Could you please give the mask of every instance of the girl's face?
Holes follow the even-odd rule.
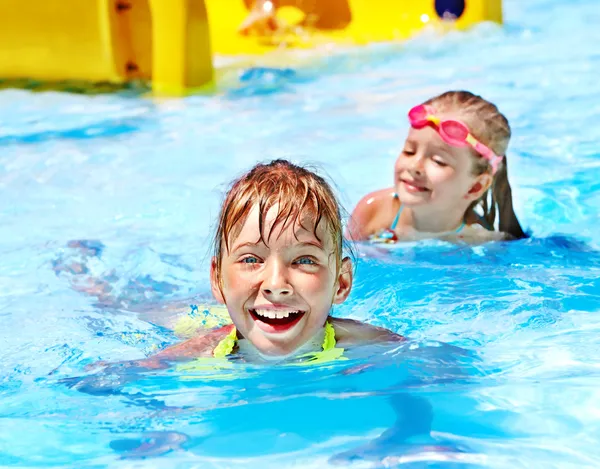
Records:
[[[281,356],[292,353],[316,334],[325,324],[333,303],[342,303],[349,295],[352,283],[352,271],[350,259],[345,259],[338,270],[332,236],[326,229],[326,222],[322,221],[317,228],[317,238],[313,233],[309,217],[304,218],[303,223],[309,230],[294,224],[283,228],[281,223],[273,225],[277,215],[278,206],[272,207],[267,213],[262,241],[259,229],[259,211],[256,205],[250,212],[238,236],[230,242],[229,251],[224,247],[221,265],[221,284],[216,276],[213,263],[211,279],[213,293],[219,301],[225,303],[236,329],[264,355]]]
[[[405,142],[404,147],[395,164],[395,186],[397,194],[404,205],[415,208],[419,206],[435,207],[441,211],[456,208],[457,204],[464,202],[466,206],[481,196],[491,182],[491,176],[487,173],[475,177],[473,173],[473,157],[471,151],[468,147],[455,147],[445,143],[434,128],[428,126],[421,129],[411,128]]]

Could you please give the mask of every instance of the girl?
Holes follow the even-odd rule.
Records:
[[[338,357],[343,351],[342,347],[358,343],[372,342],[403,341],[402,337],[387,330],[351,320],[330,317],[332,306],[344,302],[350,293],[353,280],[352,261],[342,255],[343,235],[339,204],[328,183],[313,172],[284,160],[277,160],[267,164],[259,164],[235,181],[227,193],[221,209],[213,248],[214,254],[211,265],[211,286],[214,297],[226,307],[232,323],[214,330],[200,333],[191,339],[166,349],[145,360],[130,362],[129,366],[160,368],[169,367],[169,362],[201,357],[223,357],[237,353],[250,359],[282,359],[310,353],[311,358]],[[88,292],[110,305],[110,300],[101,298],[110,289],[95,287]]]
[[[352,345],[378,342],[391,344],[390,350],[404,348],[404,338],[387,330],[347,319],[330,317],[333,305],[343,303],[351,292],[353,278],[351,258],[342,256],[343,240],[340,207],[330,187],[324,179],[310,171],[283,160],[277,160],[267,164],[259,164],[232,184],[222,204],[214,242],[211,269],[211,286],[215,298],[226,306],[232,324],[199,334],[194,338],[168,348],[146,359],[130,362],[112,364],[101,373],[63,381],[82,392],[105,395],[118,393],[123,385],[138,378],[138,373],[151,369],[164,369],[176,364],[179,371],[215,370],[226,365],[220,359],[227,358],[255,362],[323,362],[343,358],[344,348]],[[447,452],[449,448],[439,447],[429,434],[433,418],[432,408],[427,400],[404,391],[405,382],[392,391],[390,405],[397,418],[392,427],[367,445],[335,456],[333,462],[345,464],[360,459],[380,460],[388,455],[411,450],[410,438],[417,437],[434,445],[425,447],[428,452]],[[136,457],[173,448],[170,442],[155,437],[134,450]],[[347,367],[341,372],[346,375],[362,372],[376,364]],[[335,418],[328,417],[323,424],[336,426]],[[394,368],[400,381],[403,373]],[[432,385],[431,376],[427,374],[427,384]],[[220,375],[216,374],[205,379],[218,379]],[[97,296],[99,289],[95,288],[92,293]],[[436,354],[443,349],[435,346]]]
[[[360,200],[353,212],[346,234],[349,239],[368,240],[385,243],[429,237],[452,239],[487,241],[498,239],[518,239],[526,237],[513,210],[511,187],[508,180],[506,154],[511,134],[508,121],[492,103],[467,91],[449,91],[411,109],[408,116],[411,127],[403,149],[395,163],[394,186],[368,194]],[[493,231],[497,213],[499,218],[498,231]]]
[[[174,346],[159,353],[155,359],[169,359],[196,356],[223,356],[240,349],[254,348],[263,358],[282,358],[290,355],[330,348],[336,343],[342,345],[368,341],[395,341],[403,338],[389,331],[346,319],[330,318],[331,306],[344,302],[350,293],[353,277],[351,259],[342,255],[342,227],[339,205],[330,187],[322,177],[281,159],[267,164],[260,164],[234,182],[226,196],[220,212],[211,268],[211,286],[215,298],[226,306],[233,324]]]

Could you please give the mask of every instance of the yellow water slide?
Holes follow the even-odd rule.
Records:
[[[238,28],[248,14],[247,8],[252,0],[206,0],[211,33],[212,50],[221,54],[258,54],[271,51],[275,48],[290,47],[310,48],[333,43],[337,44],[362,45],[373,42],[405,40],[427,27],[440,28],[466,29],[478,23],[486,21],[502,23],[502,0],[278,0],[283,6],[277,11],[288,31],[266,37],[244,37],[238,33]]]
[[[0,0],[0,80],[30,79],[45,82],[127,83],[136,80],[149,81],[157,94],[182,95],[199,89],[214,81],[212,54],[243,56],[253,56],[291,47],[313,48],[326,44],[365,44],[371,42],[405,39],[428,26],[443,25],[462,29],[483,21],[502,22],[501,0],[283,0],[277,14],[284,29],[279,33],[263,37],[239,35],[238,28],[247,15],[251,0],[29,0]]]

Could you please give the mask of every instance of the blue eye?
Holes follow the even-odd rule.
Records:
[[[255,264],[259,262],[259,261],[256,257],[252,256],[249,256],[244,258],[240,261],[243,263],[250,264]]]
[[[313,265],[317,263],[312,259],[308,257],[301,257],[295,262],[298,264],[309,265]]]

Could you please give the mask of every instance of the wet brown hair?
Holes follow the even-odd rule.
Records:
[[[471,205],[470,210],[474,210],[477,206],[481,206],[484,218],[490,228],[494,228],[497,214],[499,220],[498,227],[500,231],[510,234],[514,238],[519,239],[527,237],[520,224],[514,211],[512,197],[512,190],[508,179],[507,162],[506,154],[511,136],[511,130],[507,118],[498,110],[497,106],[481,97],[467,91],[448,91],[423,103],[434,107],[438,112],[458,114],[467,125],[474,136],[498,155],[504,156],[493,179],[491,187],[476,201]],[[473,150],[474,163],[473,168],[474,174],[478,175],[492,171],[490,164]]]
[[[325,179],[306,168],[294,164],[286,160],[278,159],[265,164],[260,163],[232,183],[221,206],[218,224],[213,243],[213,253],[215,261],[215,276],[221,282],[221,268],[223,249],[229,251],[231,242],[238,236],[252,208],[258,206],[260,240],[267,243],[275,226],[282,224],[283,230],[289,226],[299,226],[313,233],[316,238],[322,241],[317,234],[317,229],[320,223],[325,223],[326,232],[330,235],[333,242],[338,270],[342,263],[343,235],[342,230],[341,209],[332,189]],[[265,232],[265,220],[268,212],[274,205],[278,205],[278,212],[269,232]],[[311,226],[305,226],[308,220]]]

